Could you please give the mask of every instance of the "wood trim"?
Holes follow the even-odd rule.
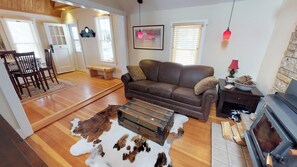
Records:
[[[75,9],[80,7],[67,5],[66,4],[64,5],[54,6],[54,9],[57,10],[70,10]]]
[[[59,17],[61,16],[61,11],[55,9],[54,6],[54,2],[53,2],[50,0],[0,0],[0,9],[1,9],[24,12],[37,14],[48,15]]]
[[[122,87],[123,87],[123,83],[119,83],[114,86],[110,88],[103,90],[99,92],[93,96],[85,100],[83,100],[66,108],[55,113],[39,121],[32,124],[33,131],[35,132],[39,130],[44,127],[45,127],[62,118],[74,112],[83,107],[88,105],[101,98]]]

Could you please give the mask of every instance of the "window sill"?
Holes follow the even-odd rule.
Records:
[[[99,64],[102,65],[115,67],[118,65],[114,62],[110,62],[100,61]]]

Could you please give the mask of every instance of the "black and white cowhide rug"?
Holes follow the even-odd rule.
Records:
[[[87,166],[96,167],[156,167],[171,166],[171,159],[169,153],[170,148],[173,141],[183,136],[183,124],[189,120],[185,115],[175,114],[174,117],[174,124],[167,139],[164,144],[164,147],[139,135],[119,125],[116,116],[116,109],[121,106],[115,105],[109,105],[106,109],[87,120],[81,122],[78,118],[71,120],[72,126],[71,131],[72,135],[79,136],[81,139],[70,148],[71,155],[77,156],[89,153],[90,155],[85,162]]]

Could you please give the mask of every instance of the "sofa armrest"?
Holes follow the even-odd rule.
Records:
[[[129,92],[128,86],[129,82],[132,82],[133,81],[130,75],[128,74],[130,73],[127,73],[123,75],[122,74],[121,79],[124,84],[125,94],[126,98],[130,98],[127,96],[128,90]]]
[[[127,73],[121,76],[121,78],[122,82],[126,85],[128,85],[128,83],[132,81],[132,79],[130,75],[128,74],[130,73]]]
[[[209,89],[204,92],[202,96],[202,101],[204,102],[208,100],[210,100],[210,103],[216,102],[217,98],[218,94],[217,96],[217,92],[216,88],[211,88],[213,89]]]
[[[211,104],[215,102],[216,102],[218,96],[216,88],[211,88],[213,89],[209,89],[204,92],[202,96],[202,105],[203,113],[205,120],[207,120],[210,112]]]

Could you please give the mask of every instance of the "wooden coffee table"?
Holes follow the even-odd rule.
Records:
[[[132,99],[124,105],[118,109],[118,121],[120,125],[137,133],[163,146],[166,139],[174,122],[174,111],[160,106],[156,105],[137,99]]]

